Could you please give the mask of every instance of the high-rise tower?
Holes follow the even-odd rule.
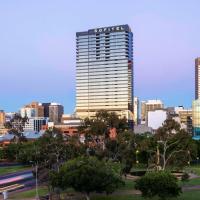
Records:
[[[115,26],[92,29],[82,32],[77,32],[76,35],[76,115],[81,118],[92,117],[94,116],[96,112],[102,109],[115,112],[120,116],[125,116],[128,120],[133,120],[133,33],[128,25],[118,25],[120,26]]]
[[[195,59],[195,99],[200,99],[200,57],[199,57]]]

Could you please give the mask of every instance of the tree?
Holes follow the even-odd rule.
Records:
[[[128,130],[129,131],[120,132],[117,136],[115,140],[108,138],[106,141],[106,145],[105,156],[109,159],[113,161],[118,161],[121,163],[122,169],[122,173],[125,175],[130,172],[131,168],[132,168],[134,163],[136,163],[136,151],[135,136],[132,131]]]
[[[181,180],[183,184],[189,181],[190,176],[189,175],[187,172],[184,172],[181,177]]]
[[[177,178],[175,176],[168,172],[164,171],[160,171],[156,172],[150,172],[146,174],[141,178],[136,181],[135,189],[142,191],[142,196],[148,198],[152,198],[157,196],[160,198],[158,199],[164,200],[170,198],[177,197],[179,196],[181,192],[181,188],[178,184]]]
[[[51,187],[49,183],[49,175],[50,171],[59,172],[60,168],[65,161],[72,159],[78,156],[85,154],[86,150],[82,144],[80,143],[79,139],[74,137],[70,138],[65,138],[61,133],[59,129],[53,129],[46,131],[43,136],[34,141],[29,142],[25,143],[13,144],[8,145],[9,149],[15,145],[21,149],[19,151],[17,148],[17,161],[27,164],[31,164],[35,166],[34,167],[33,174],[36,175],[36,168],[37,172],[39,184],[46,184],[48,187],[50,195],[51,193]],[[14,155],[10,154],[13,152],[9,151],[8,152],[10,156],[14,156],[15,152],[13,150]]]
[[[16,142],[15,143],[21,142],[25,142],[28,140],[24,137],[23,132],[23,128],[26,122],[28,122],[28,118],[25,116],[26,117],[22,117],[18,114],[15,114],[13,118],[12,118],[10,122],[7,122],[4,124],[5,128],[9,129],[9,133],[10,133],[14,135],[14,139],[12,141]]]
[[[123,182],[119,174],[119,170],[118,172],[111,162],[107,162],[98,160],[96,157],[92,157],[91,156],[87,157],[79,157],[68,161],[63,165],[58,173],[54,172],[51,175],[51,183],[53,188],[60,188],[65,189],[69,187],[71,187],[75,189],[75,190],[84,194],[87,200],[91,199],[90,198],[90,193],[93,192],[101,193],[102,192],[106,192],[107,194],[111,193],[117,188],[121,185],[123,184]]]
[[[86,138],[86,142],[89,146],[93,145],[100,145],[104,150],[105,148],[105,139],[109,137],[110,131],[111,129],[115,128],[117,133],[122,132],[127,129],[128,129],[128,124],[126,118],[119,118],[115,112],[110,112],[110,113],[104,110],[100,110],[102,111],[97,112],[94,118],[91,119],[87,118],[83,121],[81,126],[79,127],[79,131],[80,133],[84,133]]]
[[[196,149],[195,144],[192,139],[190,135],[184,130],[180,129],[180,125],[175,121],[171,119],[167,119],[164,123],[163,126],[158,129],[154,137],[156,141],[157,145],[157,149],[155,149],[151,152],[154,152],[154,163],[158,170],[160,168],[164,171],[168,165],[174,166],[184,166],[190,161],[191,157],[192,156],[196,157]]]

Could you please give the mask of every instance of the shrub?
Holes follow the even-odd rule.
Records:
[[[156,196],[160,197],[159,198],[159,199],[164,200],[168,198],[171,198],[179,196],[181,192],[181,186],[180,188],[177,182],[177,178],[170,173],[165,171],[160,171],[158,172],[150,172],[146,174],[141,178],[136,181],[136,183],[135,188],[141,191],[143,197],[152,198]]]

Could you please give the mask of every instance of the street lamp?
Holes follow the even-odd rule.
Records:
[[[30,161],[28,162],[33,163],[32,165],[33,167],[35,163],[35,177],[36,175],[35,180],[36,184],[35,182],[36,192],[36,198],[35,196],[36,200],[39,200],[38,187],[38,163],[36,162]]]
[[[36,178],[35,177],[36,185],[35,183],[36,189],[36,200],[39,200],[38,187],[38,166],[37,162],[33,163],[35,162],[31,161],[29,162],[34,164],[32,164],[33,167],[35,163],[35,174]]]
[[[189,155],[188,165],[190,165],[191,156],[190,155],[190,151],[188,149],[188,157]]]
[[[139,162],[138,158],[139,150],[136,150],[136,164],[140,163]]]

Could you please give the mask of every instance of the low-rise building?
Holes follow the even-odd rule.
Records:
[[[162,101],[160,100],[149,100],[147,101],[142,101],[141,104],[141,121],[143,121],[147,122],[148,120],[148,112],[151,111],[157,110],[160,109],[164,109],[164,105]]]
[[[154,130],[156,130],[163,125],[164,122],[167,118],[167,111],[165,110],[156,110],[152,111],[149,111],[148,114],[148,119],[147,123],[148,127],[150,127]]]
[[[47,125],[48,121],[48,118],[40,117],[35,117],[33,118],[29,118],[27,122],[25,124],[23,128],[25,132],[35,131],[38,132],[42,130],[43,130],[43,126]]]
[[[149,127],[145,124],[140,124],[135,126],[134,127],[134,133],[137,134],[151,133],[152,134],[153,133],[153,129],[150,127]]]

